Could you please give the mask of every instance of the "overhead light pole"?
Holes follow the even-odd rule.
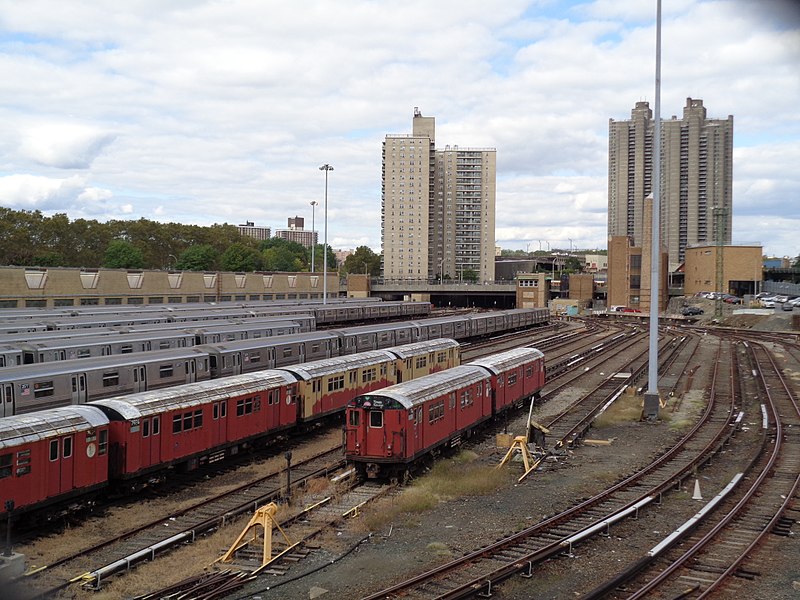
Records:
[[[318,168],[325,172],[324,204],[324,246],[323,250],[324,254],[323,265],[324,263],[323,286],[323,305],[327,304],[327,225],[327,210],[328,202],[327,204],[328,188],[328,172],[334,170],[332,166],[326,163]]]
[[[312,233],[311,256],[311,273],[315,273],[315,248],[316,244],[315,225],[315,207],[318,203],[315,201],[311,201],[310,204],[312,208]]]

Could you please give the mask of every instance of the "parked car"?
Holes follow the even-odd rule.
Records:
[[[684,316],[695,316],[705,314],[702,308],[695,306],[687,306],[682,309],[681,314]]]

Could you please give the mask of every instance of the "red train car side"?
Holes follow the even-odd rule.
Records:
[[[31,414],[0,419],[0,502],[4,506],[7,501],[13,501],[15,513],[24,512],[35,506],[39,507],[85,495],[106,486],[109,451],[109,423],[100,410],[88,406],[70,406]]]
[[[487,420],[537,394],[544,383],[544,358],[540,351],[530,348],[520,348],[501,353],[495,356],[356,397],[348,405],[346,416],[346,455],[368,477],[390,476],[408,470],[415,462],[443,447],[456,445]]]

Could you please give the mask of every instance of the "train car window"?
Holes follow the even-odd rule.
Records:
[[[311,352],[314,353],[315,353],[319,352],[321,347],[319,343],[315,343],[311,345]]]
[[[98,450],[99,455],[104,455],[107,453],[108,443],[108,431],[104,429],[100,431],[99,437]],[[155,418],[154,420],[154,433],[155,431]]]
[[[173,376],[173,365],[168,364],[166,365],[161,365],[159,368],[159,373],[161,378],[165,378]]]
[[[170,342],[168,341],[163,341],[159,342],[159,349],[170,349]]]
[[[370,411],[369,423],[370,427],[375,428],[379,428],[383,426],[383,411]]]
[[[353,410],[349,412],[349,425],[356,427],[360,425],[360,412],[356,411],[357,410]]]
[[[104,372],[102,378],[104,387],[110,387],[119,385],[119,374],[117,370],[113,372]]]
[[[220,403],[220,418],[224,418],[226,417],[227,409],[227,403],[224,401]]]
[[[91,353],[90,349],[79,349],[76,354],[77,359],[78,358],[87,358],[91,357]]]
[[[149,437],[150,433],[150,422],[148,419],[144,419],[142,423],[142,437],[145,438]]]
[[[12,470],[12,463],[13,455],[10,453],[6,454],[0,455],[0,479],[5,478],[11,476]]]
[[[336,391],[344,388],[344,375],[336,376],[328,379],[328,392]]]
[[[405,364],[407,369],[411,369],[412,365],[412,359],[406,359]]]
[[[183,416],[183,430],[186,431],[192,429],[192,413],[190,412],[186,412]]]
[[[366,369],[362,372],[362,383],[365,383],[376,380],[377,376],[376,368],[372,368]]]
[[[516,383],[517,379],[517,375],[516,373],[512,373],[508,375],[508,385],[513,385]]]
[[[525,375],[526,378],[530,378],[532,376],[533,370],[532,366],[528,365],[526,368]]]
[[[480,381],[477,385],[477,395],[479,396],[482,394],[483,390],[483,383],[481,382]]]
[[[423,368],[427,366],[427,358],[426,356],[416,357],[416,368]]]
[[[499,375],[497,379],[498,385],[498,386],[502,387],[504,384],[504,377],[503,375]]]
[[[261,362],[261,355],[257,352],[255,352],[249,355],[249,359],[251,363],[257,363]]]
[[[423,408],[419,407],[416,412],[416,424],[418,425],[422,423],[423,413]]]
[[[194,413],[194,428],[201,428],[203,419],[202,418],[202,410],[196,410]]]
[[[59,444],[58,440],[51,440],[49,447],[49,457],[50,461],[54,461],[58,460],[59,456]]]
[[[133,346],[130,344],[126,344],[120,347],[120,353],[122,354],[133,353]]]
[[[212,407],[212,416],[213,420],[217,420],[219,417],[219,403],[214,403]]]
[[[72,436],[63,438],[63,458],[69,458],[72,456],[73,442]]]
[[[33,386],[34,388],[34,397],[37,398],[46,397],[54,395],[54,390],[53,381],[52,380],[48,381],[34,382]]]
[[[292,348],[284,348],[283,351],[283,357],[286,358],[291,357],[293,353],[293,352]]]
[[[247,414],[252,414],[253,410],[253,398],[247,398],[243,399],[237,400],[237,410],[236,412],[237,416],[243,416]]]
[[[352,370],[348,372],[348,374],[349,384],[353,384],[357,382],[357,372],[356,370]]]
[[[456,401],[456,394],[455,392],[451,392],[449,396],[449,408],[452,409],[455,407]]]
[[[159,435],[160,431],[160,417],[157,416],[152,418],[152,435]]]
[[[181,429],[182,418],[181,415],[174,415],[173,418],[173,424],[172,431],[173,429],[173,434],[180,433]]]

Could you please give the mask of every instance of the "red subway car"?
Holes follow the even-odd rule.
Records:
[[[346,422],[346,456],[368,477],[392,476],[407,470],[421,458],[442,447],[455,445],[484,422],[538,394],[544,383],[544,357],[540,351],[530,348],[518,348],[458,367],[386,388],[377,392],[360,395],[348,404]]]

